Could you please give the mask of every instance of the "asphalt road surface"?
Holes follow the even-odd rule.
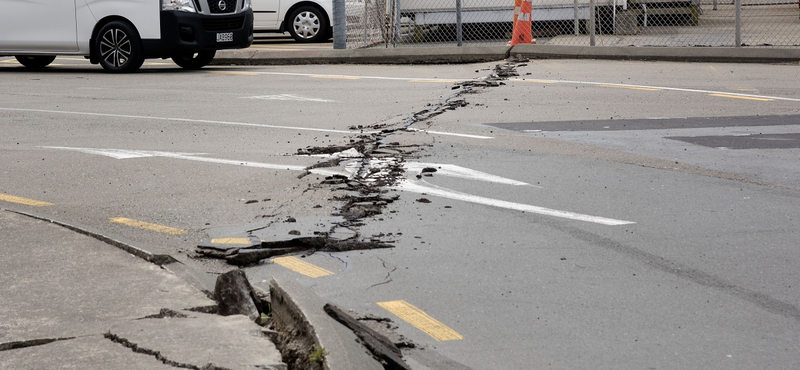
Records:
[[[507,64],[518,76],[490,77],[504,61],[476,65],[386,66],[363,65],[216,67],[187,72],[167,62],[148,61],[139,74],[110,75],[80,59],[61,58],[41,73],[22,70],[12,58],[0,58],[0,206],[64,221],[158,253],[166,253],[213,274],[234,268],[218,259],[195,258],[195,247],[204,240],[252,236],[267,239],[330,229],[341,206],[339,184],[323,184],[328,175],[348,169],[335,165],[306,175],[303,169],[332,158],[297,154],[299,148],[352,147],[389,128],[380,142],[391,146],[379,159],[405,162],[406,173],[382,190],[399,198],[347,228],[335,232],[388,243],[393,248],[305,254],[270,259],[245,269],[252,282],[264,288],[272,275],[292,278],[343,308],[364,315],[391,319],[398,332],[419,348],[408,360],[416,368],[528,369],[791,369],[800,367],[800,229],[800,97],[796,88],[797,65],[786,65],[548,60]]]

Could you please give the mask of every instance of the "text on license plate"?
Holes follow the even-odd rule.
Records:
[[[216,41],[219,42],[233,42],[233,32],[227,32],[225,33],[217,33],[216,36]]]

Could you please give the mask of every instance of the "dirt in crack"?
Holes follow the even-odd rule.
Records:
[[[454,110],[469,105],[464,95],[478,93],[486,89],[505,85],[504,80],[517,75],[516,67],[526,65],[527,59],[517,55],[489,70],[489,75],[481,78],[459,82],[452,86],[453,93],[439,102],[430,104],[425,109],[414,113],[397,124],[380,123],[366,126],[361,125],[349,127],[360,132],[349,144],[319,147],[313,146],[298,149],[297,155],[328,156],[323,160],[309,167],[303,176],[310,174],[312,170],[323,168],[344,168],[348,174],[326,176],[320,183],[319,187],[328,187],[337,194],[332,200],[341,202],[334,216],[340,216],[346,220],[331,227],[344,227],[355,231],[356,235],[345,240],[338,240],[324,233],[319,236],[271,241],[248,247],[208,247],[198,246],[196,250],[199,257],[226,259],[228,263],[240,266],[254,264],[261,260],[281,255],[309,251],[337,251],[361,249],[390,248],[393,241],[365,240],[357,231],[365,218],[382,214],[385,207],[398,199],[398,195],[390,196],[387,189],[406,179],[404,164],[407,157],[417,154],[425,148],[419,145],[403,145],[390,139],[397,132],[425,131],[414,127],[450,110]]]

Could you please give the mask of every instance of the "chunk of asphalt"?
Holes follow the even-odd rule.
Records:
[[[364,346],[377,358],[386,363],[385,370],[412,370],[404,361],[400,350],[388,339],[372,329],[361,323],[337,307],[331,304],[326,304],[323,308],[325,312],[334,319],[354,332]]]
[[[250,317],[254,321],[260,318],[261,313],[261,309],[257,304],[259,301],[253,289],[248,280],[244,271],[240,270],[233,270],[221,275],[217,279],[214,291],[214,298],[217,303],[218,309],[218,314],[225,316],[240,314]]]
[[[325,301],[308,289],[290,280],[278,278],[273,278],[270,282],[270,292],[273,314],[273,324],[282,337],[278,347],[284,355],[284,361],[293,369],[306,369],[308,365],[308,356],[312,350],[312,345],[319,349],[324,349],[327,353],[322,364],[325,370],[384,370],[383,365],[377,361],[367,349],[357,342],[357,336],[332,318],[324,311]]]

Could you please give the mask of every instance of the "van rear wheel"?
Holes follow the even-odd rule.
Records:
[[[107,71],[117,73],[133,72],[140,68],[144,61],[143,51],[140,38],[135,28],[127,22],[119,21],[113,21],[104,25],[100,30],[95,41],[95,52],[100,65]]]
[[[209,64],[213,59],[215,55],[216,51],[211,49],[210,51],[202,51],[195,53],[189,53],[173,56],[172,59],[177,65],[186,69],[196,70],[201,68]]]
[[[33,69],[43,68],[53,62],[56,57],[54,56],[14,56],[19,63],[28,68],[35,68]]]

